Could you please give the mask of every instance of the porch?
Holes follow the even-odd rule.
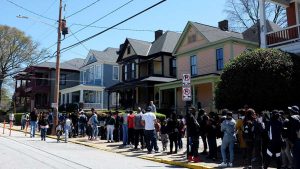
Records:
[[[60,90],[60,105],[63,105],[69,103],[78,103],[80,106],[80,108],[87,109],[95,108],[96,109],[105,109],[103,101],[104,95],[104,87],[96,86],[81,85],[83,84],[69,88],[65,88],[67,89]]]
[[[203,75],[191,78],[192,99],[192,103],[196,108],[200,108],[200,107],[204,109],[208,112],[217,110],[215,108],[214,100],[215,92],[215,86],[219,80],[219,75],[217,74],[210,74],[206,75]],[[159,109],[169,109],[169,111],[173,111],[174,110],[179,114],[185,114],[185,101],[182,100],[182,81],[180,80],[176,80],[178,81],[173,82],[155,85],[155,91],[159,91]]]

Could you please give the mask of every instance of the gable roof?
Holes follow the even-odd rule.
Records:
[[[53,69],[56,69],[56,62],[43,62],[36,65],[32,65],[35,67],[41,67]],[[73,65],[69,63],[64,62],[60,63],[60,69],[73,70],[75,70],[79,71],[79,68],[74,65]]]
[[[148,54],[149,55],[155,54],[156,53],[163,52],[172,53],[176,45],[176,44],[180,37],[180,33],[173,32],[171,31],[167,31],[160,37],[155,41],[154,41]]]
[[[213,42],[227,38],[232,37],[243,39],[243,35],[241,33],[230,31],[224,31],[217,27],[215,27],[199,23],[195,22],[189,22],[210,42]]]
[[[87,58],[86,58],[82,67],[90,64],[95,62],[99,62],[109,64],[116,64],[117,56],[118,58],[117,51],[118,50],[117,48],[113,48],[109,47],[102,51],[93,50],[91,49],[88,54]]]
[[[127,39],[128,41],[137,55],[143,56],[147,56],[150,48],[151,47],[151,43],[146,41],[139,40],[128,38]]]
[[[258,21],[257,23],[253,25],[242,33],[245,40],[246,40],[259,43],[260,39],[260,35],[259,28],[260,23]],[[266,20],[267,33],[268,32],[278,31],[282,29],[280,26],[268,20]]]

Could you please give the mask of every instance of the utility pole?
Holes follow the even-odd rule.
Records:
[[[58,33],[57,48],[56,65],[56,74],[55,83],[54,98],[54,102],[53,106],[54,110],[54,124],[52,128],[52,134],[55,134],[55,127],[58,123],[58,109],[59,97],[59,93],[60,75],[60,51],[61,39],[62,23],[61,19],[62,15],[62,0],[60,0],[59,9],[58,27]]]

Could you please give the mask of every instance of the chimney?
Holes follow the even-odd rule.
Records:
[[[228,20],[225,20],[218,22],[218,26],[220,30],[221,29],[223,31],[228,31],[229,30],[228,27]]]
[[[121,45],[120,43],[119,50],[118,49],[117,54],[120,54],[120,52],[124,46],[124,43],[122,43]]]
[[[162,37],[163,31],[163,30],[159,30],[155,31],[155,40],[157,40],[161,35]]]

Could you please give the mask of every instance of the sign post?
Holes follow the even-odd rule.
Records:
[[[186,102],[186,117],[189,118],[189,112],[188,105],[189,107],[188,101],[189,103],[192,99],[191,94],[191,78],[190,74],[183,74],[182,79],[182,100]],[[186,124],[187,140],[187,157],[188,159],[189,149],[190,149],[189,144],[189,136],[188,129],[189,127],[187,123]]]

